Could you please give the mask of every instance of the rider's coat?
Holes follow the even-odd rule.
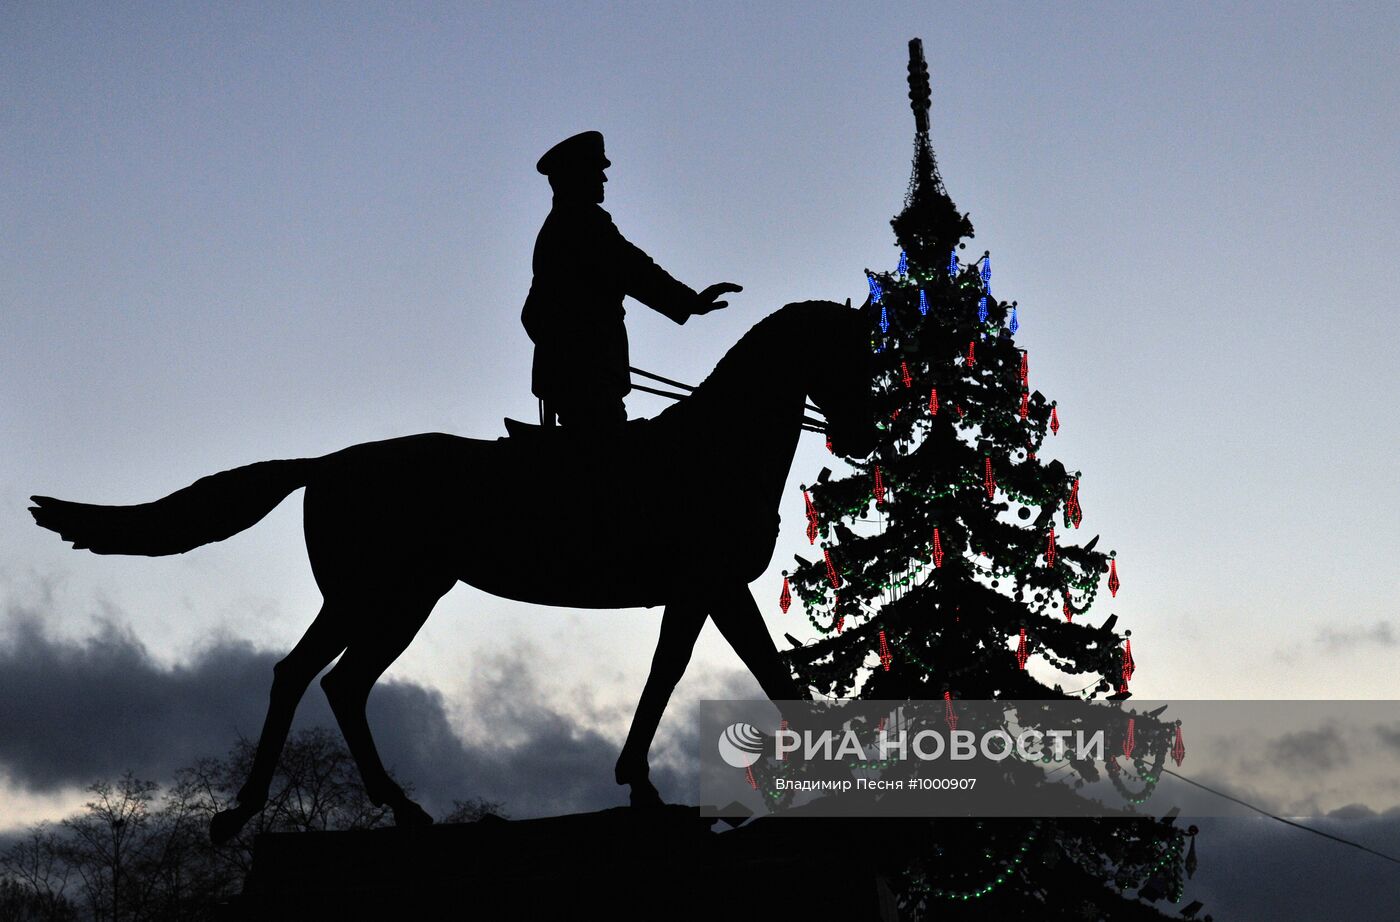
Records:
[[[570,403],[618,401],[630,391],[628,346],[622,301],[628,295],[681,324],[699,307],[699,293],[673,278],[640,249],[626,240],[599,204],[556,200],[537,237],[533,258],[533,281],[522,312],[522,321],[535,346],[531,392],[547,402],[566,398]]]

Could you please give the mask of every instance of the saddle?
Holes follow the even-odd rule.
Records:
[[[530,444],[536,442],[552,442],[556,444],[574,444],[589,443],[596,444],[600,441],[590,434],[582,434],[554,425],[544,425],[524,422],[506,416],[503,420],[507,433],[507,438],[518,441],[522,444]],[[654,421],[648,418],[639,418],[626,421],[618,434],[635,444],[635,439],[642,433],[651,431],[650,424]]]
[[[529,440],[548,435],[556,427],[548,427],[538,424],[533,424],[506,417],[504,422],[508,437],[514,439]]]
[[[512,458],[518,472],[531,471],[530,475],[550,482],[562,477],[574,483],[585,484],[601,502],[608,496],[621,496],[640,487],[658,473],[654,459],[672,454],[661,447],[661,431],[650,419],[642,418],[628,421],[616,431],[599,432],[528,423],[507,417],[503,419],[508,434],[496,441]],[[673,460],[663,466],[674,473],[677,463]]]

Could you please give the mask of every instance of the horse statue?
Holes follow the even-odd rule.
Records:
[[[710,617],[772,700],[807,699],[781,661],[748,586],[768,567],[778,538],[778,506],[804,422],[808,396],[825,415],[833,452],[863,458],[875,446],[869,321],[860,310],[824,300],[789,304],[755,324],[693,393],[652,419],[632,420],[616,438],[585,437],[547,428],[488,441],[433,432],[355,445],[321,457],[264,461],[209,475],[155,502],[126,506],[90,505],[34,495],[31,510],[37,524],[94,553],[156,556],[183,553],[250,528],[299,487],[304,487],[304,528],[309,561],[324,603],[296,647],[275,665],[269,704],[252,767],[234,805],[213,817],[209,834],[216,844],[229,840],[262,808],[297,705],[312,679],[339,656],[321,682],[372,803],[389,805],[397,825],[427,825],[433,819],[390,778],[378,756],[364,709],[372,686],[414,638],[439,599],[460,580],[501,597],[538,604],[592,608],[664,606],[658,645],[614,776],[637,806],[662,803],[648,776],[648,752],[669,697],[684,671],[706,617]],[[707,538],[703,554],[683,555],[679,549],[696,534]]]

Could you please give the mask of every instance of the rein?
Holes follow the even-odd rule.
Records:
[[[630,372],[648,379],[683,389],[687,393],[680,393],[663,390],[634,382],[630,383],[633,389],[675,400],[682,400],[697,388],[638,368],[634,366],[629,366]],[[804,415],[802,428],[807,431],[822,433],[826,432],[826,425],[824,421]],[[814,412],[821,413],[820,409],[808,402],[804,402],[804,407]]]

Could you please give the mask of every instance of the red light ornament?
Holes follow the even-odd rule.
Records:
[[[806,532],[809,539],[809,544],[814,544],[815,540],[819,533],[819,517],[808,492],[805,489],[803,492],[807,522],[807,528]]]

